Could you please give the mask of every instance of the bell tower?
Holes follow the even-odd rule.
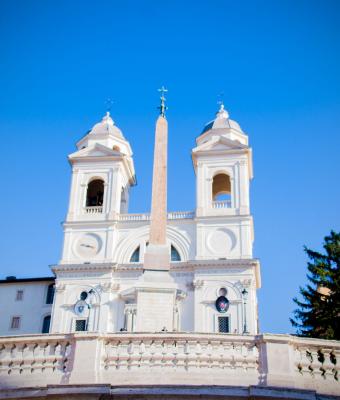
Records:
[[[74,264],[90,262],[104,263],[114,261],[114,249],[116,238],[115,222],[119,213],[127,213],[130,187],[135,184],[135,174],[131,148],[128,141],[124,137],[121,131],[114,123],[108,111],[101,121],[94,126],[77,144],[78,150],[67,157],[72,167],[72,176],[68,211],[64,225],[64,243],[62,257],[60,264]]]
[[[231,119],[222,102],[215,119],[207,124],[196,141],[197,146],[192,151],[192,155],[196,178],[196,259],[199,265],[208,263],[209,267],[195,277],[197,284],[203,288],[195,293],[195,303],[203,305],[196,310],[195,331],[203,331],[215,323],[215,331],[245,333],[256,333],[258,329],[257,316],[257,299],[256,290],[261,286],[259,261],[253,258],[253,219],[250,212],[249,191],[250,181],[253,177],[252,164],[252,151],[248,144],[248,137],[237,123]],[[212,308],[211,301],[216,302]],[[227,310],[222,309],[226,306]]]
[[[229,115],[222,102],[214,120],[206,124],[201,135],[196,139],[197,147],[192,150],[193,163],[196,174],[196,216],[198,221],[197,230],[197,259],[212,258],[216,259],[243,258],[251,258],[253,237],[252,218],[250,214],[249,193],[249,182],[253,178],[252,165],[252,152],[248,144],[248,136],[243,132],[238,123],[229,118]]]

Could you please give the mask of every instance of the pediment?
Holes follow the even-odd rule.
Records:
[[[205,151],[220,151],[235,150],[246,149],[249,147],[245,145],[236,140],[232,140],[224,137],[212,137],[211,139],[204,143],[198,146],[193,150],[194,152]]]
[[[122,154],[119,151],[111,149],[98,143],[97,143],[93,146],[87,147],[83,149],[77,151],[69,155],[69,159],[79,158],[92,157],[99,157],[118,156]]]

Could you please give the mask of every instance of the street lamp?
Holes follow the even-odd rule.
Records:
[[[248,292],[245,287],[241,293],[243,298],[244,312],[244,319],[243,334],[249,334],[247,326],[246,308],[246,304],[248,297]]]

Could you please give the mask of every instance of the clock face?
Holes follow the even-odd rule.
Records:
[[[77,301],[77,302],[74,307],[74,312],[79,316],[86,316],[88,313],[88,305],[85,301],[81,300]]]
[[[82,236],[78,239],[76,240],[75,245],[75,251],[77,256],[84,259],[89,259],[97,255],[99,252],[101,248],[101,240],[99,236],[95,234],[89,233]]]

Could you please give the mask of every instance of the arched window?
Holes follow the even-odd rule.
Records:
[[[47,316],[45,316],[43,320],[42,331],[42,333],[49,333],[50,327],[51,316],[49,315]]]
[[[231,196],[231,183],[229,175],[222,173],[218,173],[220,174],[215,175],[213,179],[212,188],[212,197],[213,201],[217,201],[230,200]]]
[[[102,179],[98,179],[91,181],[88,185],[87,191],[86,204],[87,207],[98,206],[102,206],[103,204],[104,187],[104,183]]]
[[[46,298],[46,304],[51,304],[53,303],[54,295],[54,284],[50,284],[47,289]]]
[[[131,256],[130,261],[131,262],[139,262],[140,260],[140,246],[138,246],[135,250]]]
[[[181,261],[181,258],[179,253],[176,248],[172,245],[171,246],[171,261]]]

